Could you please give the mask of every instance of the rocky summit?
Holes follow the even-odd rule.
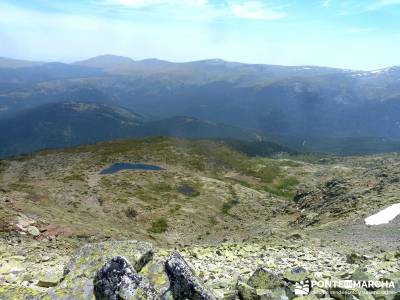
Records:
[[[399,202],[400,156],[395,154],[354,157],[341,157],[282,153],[273,157],[250,157],[224,142],[201,140],[192,141],[166,138],[153,138],[142,140],[123,140],[60,150],[50,150],[0,161],[0,299],[242,299],[293,299],[302,300],[322,298],[365,300],[376,299],[391,300],[400,298],[400,228],[398,217],[374,226],[365,224],[365,219]],[[111,173],[101,172],[115,165],[152,165],[151,169],[120,169]]]

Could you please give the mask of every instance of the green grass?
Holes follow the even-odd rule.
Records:
[[[210,226],[214,226],[218,224],[218,222],[215,216],[210,216],[208,221],[210,225]]]
[[[231,195],[231,197],[227,202],[223,203],[223,204],[221,208],[221,212],[226,215],[230,215],[230,210],[234,207],[240,203],[237,196],[236,192],[232,186],[230,186],[229,189],[229,191]]]
[[[84,181],[85,178],[84,177],[82,174],[71,174],[71,175],[64,177],[64,182],[75,181]]]
[[[170,185],[166,183],[158,183],[150,186],[150,190],[155,193],[167,193],[172,191],[173,189],[174,188]]]
[[[168,227],[168,223],[166,219],[164,218],[158,218],[158,219],[152,222],[151,227],[149,230],[149,232],[154,233],[163,233],[167,231]]]
[[[180,204],[176,204],[172,206],[171,206],[169,210],[169,213],[172,214],[173,214],[180,210],[182,207]]]
[[[224,203],[223,204],[221,210],[223,214],[229,215],[230,214],[230,210],[235,206],[240,203],[237,199],[232,199]]]
[[[276,178],[281,175],[281,171],[279,166],[275,163],[268,163],[268,164],[256,171],[251,171],[252,175],[262,180],[262,182],[267,183],[271,182]]]
[[[303,153],[305,154],[289,155],[288,155],[284,157],[293,161],[297,161],[309,163],[326,163],[330,161],[333,157],[328,155],[316,153]]]
[[[283,197],[287,198],[291,198],[294,196],[295,190],[299,182],[295,177],[286,177],[265,186],[264,190],[272,194]]]

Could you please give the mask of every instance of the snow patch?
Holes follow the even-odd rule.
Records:
[[[386,224],[393,220],[394,219],[399,215],[400,215],[400,203],[398,203],[390,206],[382,210],[375,214],[368,217],[364,220],[366,225],[375,225]]]

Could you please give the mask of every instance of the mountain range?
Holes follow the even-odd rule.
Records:
[[[13,117],[4,118],[0,120],[0,128],[2,133],[0,137],[0,158],[12,155],[29,153],[37,150],[70,147],[116,139],[167,136],[181,138],[204,139],[225,139],[230,144],[234,140],[240,140],[240,145],[234,142],[235,147],[247,147],[257,145],[263,145],[264,151],[275,152],[290,152],[290,150],[272,142],[266,142],[264,137],[252,130],[248,130],[233,126],[206,121],[190,117],[175,117],[159,120],[148,121],[141,115],[120,107],[111,105],[85,102],[61,102],[45,104],[35,108],[29,109]]]
[[[136,137],[146,135],[171,135],[206,138],[210,137],[242,139],[249,136],[277,142],[300,151],[310,151],[341,154],[353,154],[400,150],[400,75],[400,67],[392,67],[374,71],[359,71],[311,66],[286,66],[251,64],[224,61],[219,59],[180,63],[151,59],[136,61],[129,58],[110,55],[105,55],[69,64],[54,62],[50,63],[22,61],[0,58],[0,128],[3,133],[0,140],[10,141],[23,152],[48,147],[56,147],[121,137]],[[27,139],[17,129],[26,126],[41,133],[43,123],[64,132],[58,140],[44,135],[36,147],[31,147],[34,141],[25,146]],[[78,105],[97,105],[108,118],[99,123],[98,108],[83,111],[72,109],[67,114],[62,108],[71,107],[71,103]],[[66,127],[77,133],[74,142],[66,142],[68,138]],[[121,117],[114,115],[109,118],[108,110],[124,112]],[[62,117],[50,111],[60,111],[65,113]],[[126,116],[134,117],[135,122],[127,121]],[[20,152],[6,150],[7,155]],[[23,142],[17,144],[10,136]],[[24,124],[19,127],[15,125],[10,129],[11,124]],[[86,129],[92,127],[92,136]],[[142,127],[139,134],[136,126]]]

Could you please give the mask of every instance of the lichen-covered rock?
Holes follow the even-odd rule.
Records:
[[[278,276],[272,272],[264,268],[258,268],[251,276],[246,283],[238,281],[238,286],[239,296],[241,300],[259,300],[263,299],[278,300],[285,300],[289,299],[287,293],[283,279]]]
[[[14,300],[25,299],[34,300],[45,299],[43,293],[39,291],[32,288],[25,287],[19,286],[9,286],[5,285],[5,286],[0,285],[0,299],[16,299]]]
[[[353,299],[366,300],[374,300],[374,298],[370,292],[363,288],[352,288],[338,287],[334,287],[330,292],[330,296],[335,299],[338,300],[349,300]]]
[[[35,237],[39,236],[40,234],[40,232],[38,228],[34,226],[28,226],[27,228],[27,232],[31,235]]]
[[[84,246],[77,251],[65,268],[63,281],[57,286],[55,290],[51,291],[51,299],[78,299],[89,300],[93,299],[93,279],[97,271],[107,262],[114,257],[119,256],[123,256],[132,263],[133,268],[138,272],[152,259],[154,251],[152,245],[146,242],[136,241],[114,241],[110,242],[106,242],[89,244]]]
[[[170,281],[170,289],[172,293],[175,300],[182,300],[186,299],[195,300],[213,300],[217,298],[204,284],[195,274],[194,270],[192,269],[178,252],[173,252],[170,257],[165,263],[165,269],[167,274]]]
[[[258,299],[257,293],[256,289],[241,281],[239,281],[237,287],[239,295],[239,299],[244,300],[249,300]]]
[[[80,272],[84,269],[88,272],[92,273],[97,271],[104,263],[113,257],[120,255],[123,255],[133,262],[134,269],[139,272],[152,258],[154,253],[153,247],[150,243],[131,240],[133,241],[117,241],[88,244],[79,249],[65,268],[65,275],[72,274]]]
[[[400,272],[396,272],[386,277],[388,278],[383,278],[382,281],[388,282],[392,282],[394,286],[393,288],[384,288],[374,291],[374,298],[378,300],[396,300],[400,299]]]
[[[296,297],[291,300],[317,300],[318,298],[317,296],[310,294],[312,295],[308,295]]]
[[[303,268],[301,267],[297,267],[290,270],[284,272],[283,276],[284,278],[285,279],[291,282],[300,282],[306,280],[309,275],[307,271]]]
[[[97,300],[132,300],[134,299],[147,300],[160,299],[159,295],[146,278],[141,276],[132,268],[127,260],[123,257],[118,256],[112,259],[103,266],[97,273],[93,281],[94,287],[94,295]]]
[[[57,286],[62,279],[62,272],[50,271],[48,272],[44,272],[39,275],[38,282],[38,286],[43,287],[53,287]]]
[[[158,261],[154,260],[150,262],[145,266],[144,266],[140,272],[140,275],[146,277],[156,290],[161,294],[163,294],[168,290],[169,286],[169,280],[167,275],[165,272],[164,264],[163,261]]]
[[[264,268],[258,268],[252,275],[249,279],[247,283],[250,286],[256,289],[271,289],[283,286],[283,283],[281,279],[275,274]]]
[[[372,275],[366,272],[361,268],[360,268],[356,270],[352,273],[350,279],[354,281],[364,282],[373,281],[377,279],[372,276]]]

